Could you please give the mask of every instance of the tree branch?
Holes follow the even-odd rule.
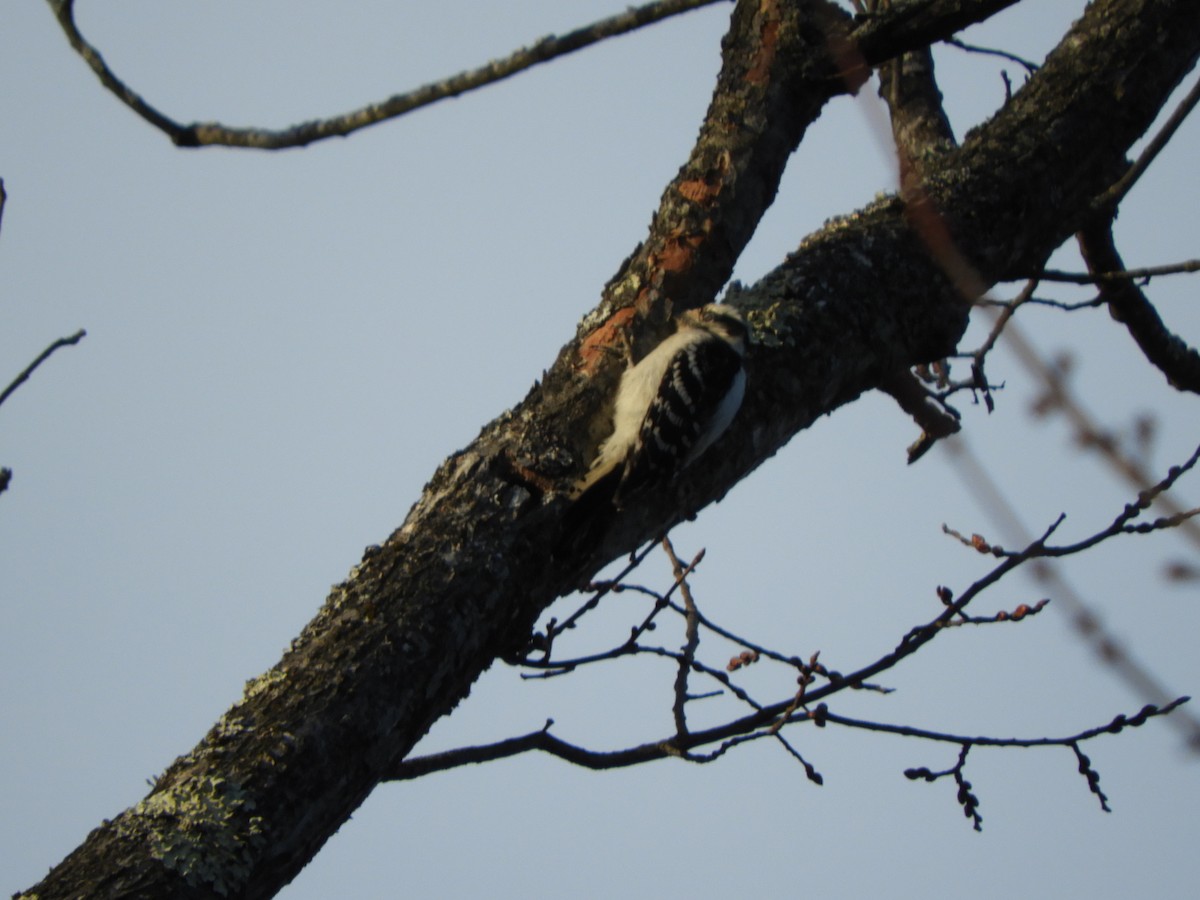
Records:
[[[1143,291],[1129,277],[1116,279],[1105,277],[1106,273],[1124,272],[1125,266],[1115,246],[1110,221],[1089,224],[1077,235],[1080,249],[1089,270],[1098,281],[1101,298],[1108,303],[1111,315],[1125,326],[1149,362],[1162,372],[1171,386],[1182,391],[1200,393],[1200,354],[1169,330]],[[1196,269],[1200,269],[1200,261],[1195,261]]]
[[[244,695],[191,752],[172,763],[141,802],[97,829],[33,891],[55,896],[208,897],[214,891],[214,866],[228,896],[263,898],[291,879],[437,719],[453,708],[495,658],[523,647],[539,612],[606,562],[664,531],[664,526],[714,500],[812,421],[848,402],[898,368],[944,357],[954,349],[968,316],[961,278],[946,275],[911,231],[904,202],[892,197],[825,228],[761,283],[730,298],[749,313],[760,341],[749,361],[750,391],[738,419],[706,463],[640,497],[617,516],[600,542],[567,558],[550,556],[569,499],[551,486],[570,484],[585,463],[581,450],[597,439],[585,417],[600,409],[604,390],[587,377],[578,341],[567,347],[539,386],[439,468],[402,526],[379,547],[371,547],[272,671],[247,684]],[[1200,6],[1191,0],[1101,0],[1092,5],[1043,66],[996,116],[928,174],[927,194],[983,285],[1040,264],[1089,215],[1090,205],[1200,52]],[[695,218],[675,216],[680,204],[666,201],[645,246],[674,251],[644,264],[662,276],[644,281],[646,306],[689,305],[716,290],[775,191],[783,159],[827,98],[846,88],[826,55],[782,60],[775,53],[790,41],[824,52],[826,4],[742,0],[736,10],[713,108],[733,112],[726,146],[709,132],[693,157],[710,161],[682,195]],[[627,264],[601,310],[584,321],[579,335],[589,335],[620,306],[632,305],[642,290],[629,282]],[[741,133],[738,115],[767,108],[780,118]],[[787,705],[731,724],[730,739],[751,723],[767,726]],[[921,630],[889,656],[902,659],[935,634]],[[718,247],[701,227],[707,215],[729,247]],[[763,97],[762,102],[725,105],[735,92]],[[1048,203],[1057,211],[1051,222],[1027,214]],[[748,192],[744,201],[721,196],[734,184]],[[693,256],[697,238],[712,258]],[[794,23],[808,42],[788,35]],[[700,731],[688,739],[724,738]],[[666,224],[691,223],[673,233]]]
[[[1109,189],[1097,197],[1092,206],[1102,214],[1115,209],[1169,142],[1183,122],[1200,101],[1200,81],[1198,81],[1179,104],[1160,130],[1146,146],[1138,158]]]
[[[1128,281],[1147,281],[1158,276],[1200,272],[1200,259],[1192,259],[1178,263],[1156,266],[1132,268],[1100,268],[1086,273],[1047,269],[1040,271],[1036,277],[1041,281],[1066,283],[1083,285],[1100,284]]]
[[[1015,54],[999,49],[986,47],[970,44],[959,39],[949,39],[944,43],[968,53],[995,56],[1019,64],[1030,74],[1035,73],[1040,66]]]
[[[1092,649],[1101,663],[1112,670],[1133,691],[1142,698],[1157,705],[1165,704],[1173,696],[1151,670],[1138,660],[1062,576],[1056,567],[1046,564],[1036,564],[1029,570],[1035,580],[1053,594],[1057,605],[1064,609],[1081,640]],[[950,459],[960,470],[963,484],[978,497],[980,506],[989,510],[1012,541],[1025,541],[1026,530],[1007,498],[995,483],[990,473],[970,451],[966,441],[960,440],[949,444],[951,451]],[[1168,720],[1184,735],[1191,752],[1200,752],[1200,720],[1186,711]]]
[[[1064,738],[1016,738],[968,737],[907,726],[845,719],[831,715],[822,703],[811,711],[810,706],[846,690],[868,687],[867,678],[886,672],[952,626],[1021,622],[1045,608],[1047,600],[986,616],[968,616],[965,609],[984,592],[1025,562],[1079,552],[1140,528],[1127,523],[1200,461],[1199,447],[1182,465],[1173,466],[1165,477],[1134,504],[1128,504],[1113,523],[1068,549],[1048,546],[1047,541],[1066,518],[1061,515],[1042,536],[1017,553],[992,546],[977,534],[969,539],[948,528],[943,529],[979,552],[991,554],[1005,562],[972,584],[957,599],[947,587],[937,589],[944,609],[938,618],[909,630],[893,651],[847,675],[829,671],[812,656],[808,663],[764,648],[754,653],[800,670],[800,689],[793,698],[767,705],[758,702],[726,675],[697,660],[698,625],[749,648],[757,646],[716,626],[700,614],[693,599],[669,607],[685,620],[687,640],[681,652],[639,645],[632,639],[608,651],[573,660],[542,663],[569,671],[578,665],[613,661],[626,655],[649,654],[671,659],[681,668],[706,674],[752,709],[750,715],[694,734],[681,725],[681,707],[686,698],[686,683],[676,679],[674,713],[675,733],[672,737],[616,752],[596,753],[568,744],[574,754],[590,754],[582,764],[604,768],[636,764],[675,755],[693,761],[710,761],[742,742],[777,734],[786,723],[811,720],[822,726],[827,720],[878,731],[966,745],[975,744],[1001,747],[1071,745],[1106,732],[1117,733],[1125,724],[1140,725],[1148,715],[1168,714],[1187,699],[1161,700],[1147,705],[1133,722],[1120,715],[1111,724]],[[467,748],[430,757],[428,763],[418,761],[420,773],[477,761],[476,752],[490,753],[489,748]],[[529,742],[526,737],[488,746],[503,755],[542,748],[559,755],[559,738],[548,749],[540,738]],[[670,547],[666,548],[676,570],[671,592],[681,586],[686,575]],[[643,591],[656,599],[656,612],[665,606],[666,595],[647,590]],[[696,755],[695,748],[718,742],[722,744],[710,754]],[[787,750],[802,761],[810,778],[816,773],[790,745]],[[397,778],[408,778],[408,763],[402,763]],[[809,689],[818,674],[828,683]],[[1148,530],[1172,527],[1170,523],[1153,523]],[[1188,729],[1193,721],[1184,713],[1181,727]],[[730,671],[742,666],[731,663]]]
[[[0,394],[0,404],[4,403],[32,374],[37,368],[57,350],[62,347],[77,345],[86,335],[86,331],[81,329],[74,334],[67,337],[57,339],[38,355]]]
[[[120,79],[78,29],[73,16],[74,0],[48,0],[71,46],[88,63],[103,85],[143,119],[166,134],[179,147],[221,146],[265,150],[295,148],[332,137],[342,137],[372,125],[397,118],[422,107],[484,87],[612,37],[622,35],[670,17],[725,0],[660,0],[632,8],[560,36],[550,35],[487,64],[337,116],[305,122],[280,130],[251,127],[233,127],[214,122],[183,124],[160,112]]]
[[[677,745],[677,737],[614,751],[589,750],[556,737],[548,731],[554,722],[550,719],[542,729],[495,743],[459,748],[406,760],[398,766],[388,781],[405,781],[467,765],[491,762],[535,751],[547,753],[570,763],[594,770],[624,768],[683,755]],[[1147,719],[1168,714],[1189,701],[1190,697],[1181,697],[1162,707],[1146,706],[1133,716],[1118,715],[1111,722],[1064,737],[1016,738],[968,737],[929,730],[844,717],[825,710],[819,714],[822,724],[831,723],[853,728],[941,742],[998,747],[1026,747],[1070,746],[1144,724]],[[691,734],[693,739],[706,734],[708,744],[719,740],[717,728]],[[803,714],[796,717],[795,722],[814,721],[814,717]],[[691,749],[702,744],[689,742]]]
[[[105,88],[152,126],[165,133],[179,147],[223,146],[263,150],[294,148],[333,137],[340,137],[432,104],[483,87],[611,37],[621,35],[682,13],[727,0],[659,0],[629,9],[561,36],[548,36],[501,59],[337,116],[312,120],[279,130],[254,127],[234,127],[215,122],[184,124],[160,111],[120,78],[78,28],[74,18],[75,0],[47,0],[72,48],[84,59]],[[860,30],[865,55],[855,63],[857,79],[865,78],[867,65],[889,55],[939,39],[1014,4],[1018,0],[913,0],[897,5],[896,14],[873,19]]]

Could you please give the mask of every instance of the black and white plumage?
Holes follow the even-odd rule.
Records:
[[[612,493],[613,504],[619,505],[622,496],[646,484],[670,478],[697,459],[729,426],[743,399],[745,384],[743,361],[748,330],[743,318],[731,307],[712,304],[680,314],[676,331],[622,375],[615,399],[612,434],[604,441],[587,475],[576,486],[575,497],[605,485]]]

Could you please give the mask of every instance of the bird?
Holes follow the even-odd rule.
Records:
[[[749,328],[738,311],[731,306],[715,303],[682,312],[676,319],[676,330],[622,374],[614,399],[612,432],[602,443],[586,475],[575,484],[572,492],[581,512],[606,500],[619,509],[626,497],[649,484],[674,478],[680,471],[697,460],[730,425],[744,398],[746,377],[743,364]]]

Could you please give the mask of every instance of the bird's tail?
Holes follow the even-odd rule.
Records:
[[[619,467],[606,473],[590,483],[581,483],[581,491],[564,515],[559,539],[556,544],[555,557],[563,557],[571,555],[589,544],[593,544],[601,538],[611,522],[615,509],[615,497],[621,482],[622,471]]]

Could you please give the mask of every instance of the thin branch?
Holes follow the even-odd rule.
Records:
[[[767,729],[769,733],[777,735],[785,724],[792,720],[798,709],[805,709],[805,718],[809,717],[806,702],[807,687],[815,680],[814,673],[818,666],[819,651],[810,658],[810,662],[802,668],[798,680],[799,687],[791,703],[773,724]]]
[[[1144,491],[1151,487],[1154,481],[1143,465],[1126,454],[1121,453],[1111,435],[1107,434],[1069,389],[1062,372],[1043,360],[1023,331],[1013,321],[1006,329],[1008,347],[1028,370],[1044,384],[1045,399],[1040,406],[1044,409],[1053,409],[1063,414],[1074,430],[1074,439],[1081,446],[1096,449],[1115,471],[1121,475],[1135,490]],[[1193,521],[1183,521],[1179,532],[1195,546],[1200,547],[1200,529]],[[1173,516],[1185,512],[1185,508],[1168,495],[1160,494],[1157,499],[1166,513]],[[1024,534],[1023,529],[1015,529],[1014,536]]]
[[[921,779],[930,782],[949,776],[953,777],[957,790],[957,799],[963,810],[965,816],[972,819],[974,831],[982,831],[982,818],[978,811],[979,800],[973,792],[970,782],[966,780],[964,773],[966,763],[972,745],[968,740],[961,743],[958,759],[954,766],[944,771],[934,772],[926,767],[912,768],[905,770],[904,775],[911,780]]]
[[[674,687],[673,715],[677,735],[682,736],[688,732],[685,709],[688,698],[688,679],[694,663],[699,643],[699,630],[697,609],[688,583],[684,566],[677,556],[668,536],[663,536],[662,545],[671,563],[674,576],[684,602],[685,614],[685,642],[677,664],[677,672]],[[690,572],[704,556],[702,549],[687,568]]]
[[[1073,312],[1085,309],[1093,309],[1104,305],[1104,300],[1098,295],[1087,300],[1070,302],[1038,297],[1030,297],[1026,302],[1030,305],[1038,306],[1068,312]],[[1001,301],[998,306],[1003,309],[1005,304]]]
[[[957,38],[948,38],[944,43],[969,53],[996,56],[1016,63],[1025,68],[1028,73],[1032,75],[1038,71],[1038,65],[1015,54],[1003,50],[970,44]]]
[[[574,628],[580,618],[597,607],[600,601],[604,596],[621,588],[623,579],[639,566],[655,547],[653,541],[639,552],[632,554],[629,561],[614,579],[590,585],[592,596],[561,624],[554,619],[549,620],[544,634],[535,634],[530,640],[530,650],[540,650],[543,655],[543,663],[548,663],[556,637],[566,631]],[[511,665],[527,665],[531,662],[520,654],[504,658]]]
[[[609,753],[588,750],[555,737],[547,731],[554,723],[549,719],[543,729],[491,744],[457,749],[407,760],[396,767],[389,780],[407,780],[468,764],[483,763],[514,756],[534,750],[538,750],[590,769],[616,768],[665,757],[665,752],[654,753],[658,746],[631,749]]]
[[[850,684],[859,683],[893,667],[905,658],[911,655],[946,629],[947,625],[962,614],[966,607],[979,595],[1025,562],[1036,559],[1061,522],[1061,518],[1045,530],[1041,536],[1027,545],[1023,551],[1006,557],[1000,564],[970,585],[958,598],[952,601],[944,600],[946,608],[942,614],[924,625],[912,629],[892,652],[845,677]],[[845,682],[835,682],[808,692],[808,702],[816,702],[835,693],[845,686]],[[1162,689],[1149,692],[1158,706],[1167,702]],[[763,713],[781,714],[787,706],[764,706]],[[1138,674],[1145,684],[1153,684],[1152,679],[1139,670]],[[1184,724],[1190,731],[1195,725],[1190,722]],[[1107,641],[1104,649],[1113,652]],[[1179,475],[1168,475],[1171,482]],[[1105,539],[1114,535],[1108,533]]]
[[[1035,558],[1057,558],[1081,553],[1112,537],[1123,534],[1147,534],[1166,529],[1175,528],[1200,515],[1200,508],[1185,510],[1147,522],[1133,523],[1135,519],[1200,460],[1199,446],[1183,464],[1171,467],[1164,478],[1139,494],[1136,502],[1127,505],[1108,527],[1073,544],[1052,546],[1043,544],[1031,553],[1027,550],[1018,554],[989,543],[978,534],[967,537],[943,524],[943,531],[955,537],[962,543],[982,553],[988,553],[998,558],[1021,555],[1028,555]],[[1064,520],[1066,516],[1059,516],[1056,526]]]
[[[1200,259],[1193,259],[1174,264],[1110,271],[1079,273],[1048,269],[1041,270],[1037,275],[1040,280],[1084,285],[1114,283],[1151,278],[1164,275],[1200,272]],[[1094,305],[1096,301],[1090,301],[1088,305]]]
[[[1082,752],[1077,742],[1070,745],[1077,759],[1078,771],[1087,779],[1090,791],[1097,796],[1103,811],[1111,812],[1106,794],[1099,787],[1100,776],[1094,769],[1089,758]]]
[[[755,700],[743,689],[734,683],[727,672],[717,669],[697,660],[694,656],[688,659],[683,652],[671,651],[661,647],[650,647],[638,646],[637,652],[663,657],[672,660],[678,665],[686,661],[688,668],[715,680],[739,700],[754,710],[761,710],[764,706]],[[698,695],[689,695],[686,699],[698,699]]]
[[[1175,134],[1178,129],[1200,100],[1200,81],[1196,82],[1156,135],[1150,140],[1143,151],[1121,178],[1095,200],[1092,205],[1097,212],[1104,212],[1116,208]]]
[[[829,683],[809,690],[810,674],[817,669],[815,657],[802,671],[801,687],[797,694],[786,700],[763,706],[732,685],[727,675],[690,658],[689,666],[732,688],[739,698],[755,708],[750,714],[703,731],[676,730],[673,737],[616,752],[596,754],[538,733],[484,748],[466,748],[467,757],[460,762],[439,754],[450,762],[436,766],[445,769],[466,762],[483,761],[472,754],[491,753],[506,755],[531,749],[543,750],[592,768],[608,768],[639,763],[672,756],[697,761],[711,761],[742,741],[776,735],[784,724],[811,720],[823,725],[829,714],[821,701],[848,688],[863,685],[868,678],[890,669],[961,619],[972,600],[1023,563],[1038,557],[1062,521],[1061,517],[1019,554],[1007,555],[998,566],[969,586],[956,600],[946,588],[938,591],[945,609],[937,618],[908,632],[893,651],[845,677],[826,672]],[[1065,738],[1012,739],[963,737],[902,726],[872,723],[877,730],[920,737],[939,735],[941,740],[993,745],[1033,746],[1042,743],[1066,744],[1110,731],[1117,731],[1126,724],[1140,724],[1153,708],[1171,711],[1183,701],[1164,702],[1145,708],[1134,721],[1119,717],[1107,725]],[[677,664],[689,660],[684,654],[657,648],[625,645],[586,661],[598,661],[628,654],[647,653],[675,660]],[[692,754],[693,748],[720,742],[721,746],[709,755]],[[1165,478],[1163,490],[1187,470],[1180,467]],[[1041,608],[1041,604],[1011,618],[1022,618]],[[399,777],[415,777],[401,764]],[[573,660],[559,665],[577,666],[584,660]],[[1001,621],[1010,617],[997,615],[991,621]],[[1186,466],[1195,465],[1196,459],[1190,459]],[[1111,525],[1104,536],[1111,537]],[[858,721],[846,719],[846,725]]]
[[[581,667],[610,661],[627,656],[643,655],[656,656],[673,661],[678,666],[686,661],[688,669],[712,678],[739,700],[755,710],[761,710],[763,705],[756,701],[743,689],[734,683],[727,672],[712,667],[694,658],[688,660],[682,652],[672,651],[660,646],[649,646],[633,643],[627,643],[603,652],[553,663],[533,661],[521,664],[530,668],[544,669],[533,674],[522,673],[520,677],[524,680],[545,679],[566,675]],[[698,695],[688,695],[686,699],[698,699]]]
[[[697,618],[700,624],[717,635],[744,648],[756,657],[764,657],[788,665],[799,666],[803,663],[794,656],[789,656],[770,649],[740,636],[710,620],[701,612],[697,610]],[[671,607],[676,613],[683,615],[685,610],[677,604],[672,603]],[[742,666],[747,662],[743,659]]]
[[[82,329],[69,337],[59,338],[50,345],[31,363],[0,393],[0,404],[3,404],[18,387],[25,382],[36,369],[59,348],[77,344],[86,336],[86,331]]]
[[[721,741],[721,746],[713,754],[688,756],[690,761],[711,761],[738,744],[773,735],[755,728],[742,729],[743,719],[715,728],[613,751],[590,750],[551,735],[552,720],[548,720],[542,729],[494,743],[459,748],[406,760],[398,764],[384,780],[395,781],[411,780],[435,772],[512,757],[531,751],[540,751],[589,769],[598,770],[628,767],[671,757],[680,757],[689,749]],[[1119,715],[1108,723],[1064,738],[969,738],[940,732],[855,719],[830,713],[823,705],[812,714],[800,714],[793,718],[795,722],[811,721],[821,724],[831,722],[848,727],[964,745],[1016,747],[1070,746],[1108,734],[1115,734],[1127,727],[1138,727],[1150,718],[1169,714],[1190,698],[1182,697],[1160,707],[1148,705],[1131,717]],[[909,770],[918,773],[908,777],[923,777],[928,770]]]
[[[783,725],[809,721],[821,727],[831,722],[850,727],[961,745],[959,762],[953,769],[939,773],[917,768],[904,773],[909,777],[931,780],[953,774],[963,812],[979,827],[978,800],[963,773],[967,753],[972,746],[1018,747],[1069,746],[1080,759],[1080,769],[1106,809],[1106,799],[1097,787],[1099,778],[1078,748],[1080,742],[1142,724],[1149,718],[1168,713],[1187,701],[1186,697],[1146,706],[1132,717],[1120,715],[1106,724],[1064,737],[1015,738],[971,737],[909,726],[861,720],[830,713],[822,699],[863,683],[868,676],[891,668],[951,625],[965,619],[964,610],[971,600],[1020,564],[1047,553],[1047,542],[1062,522],[1062,516],[1020,554],[1005,554],[1001,564],[968,587],[956,600],[947,588],[938,589],[944,610],[934,621],[909,631],[893,651],[846,678],[829,673],[817,664],[816,654],[801,670],[800,689],[792,698],[763,707],[734,685],[727,675],[695,659],[700,617],[685,580],[688,574],[667,540],[662,543],[674,566],[674,585],[684,594],[684,607],[671,603],[671,608],[688,619],[688,640],[680,652],[628,643],[595,659],[645,652],[674,660],[682,673],[694,670],[713,677],[754,708],[750,714],[703,731],[689,731],[681,711],[688,696],[686,676],[677,676],[674,708],[675,728],[672,737],[616,751],[602,752],[585,749],[549,734],[550,721],[542,730],[489,745],[463,748],[400,763],[391,776],[393,780],[407,779],[469,763],[485,762],[537,749],[592,769],[617,768],[670,757],[710,763],[739,745],[765,737],[779,737]],[[1109,527],[1088,541],[1091,546],[1120,532],[1142,510],[1200,461],[1200,449],[1132,504],[1128,504]],[[1004,621],[1033,615],[1045,605],[1044,601],[1031,608],[1023,605],[1012,613],[998,614],[985,621]],[[821,775],[785,740],[784,747],[803,765],[809,779],[821,784]],[[830,682],[809,692],[814,672],[825,675]],[[993,549],[980,538],[970,544],[989,552]],[[694,749],[716,744],[715,750],[697,754]]]
[[[903,725],[896,725],[846,717],[824,710],[820,714],[825,722],[852,728],[909,737],[913,737],[928,741],[977,746],[1029,748],[1055,746],[1069,746],[1093,739],[1105,734],[1116,734],[1128,727],[1140,727],[1150,718],[1168,715],[1180,706],[1190,701],[1190,697],[1184,695],[1161,706],[1148,704],[1132,716],[1120,714],[1106,724],[1089,728],[1072,735],[1061,737],[1018,738],[1004,738],[960,735]]]
[[[560,36],[548,36],[501,59],[337,116],[305,122],[282,130],[230,127],[217,123],[182,124],[160,112],[127,85],[109,67],[97,49],[84,38],[74,20],[74,0],[48,0],[70,44],[90,66],[103,85],[143,119],[168,135],[178,147],[216,145],[271,150],[304,146],[318,140],[350,134],[361,129],[511,77],[520,72],[605,40],[691,10],[729,0],[661,0],[632,8]]]
[[[671,587],[663,594],[656,599],[655,606],[642,622],[633,628],[626,643],[633,644],[645,633],[654,627],[654,621],[661,612],[669,607],[671,596],[678,590],[684,589],[686,585],[685,579],[693,572],[706,555],[703,547],[696,555],[688,566],[676,569],[674,573],[675,579]]]
[[[992,397],[992,387],[986,377],[984,370],[987,356],[994,348],[1001,335],[1019,308],[1030,301],[1039,285],[1037,279],[1031,279],[1014,299],[1001,305],[999,313],[995,312],[995,304],[987,302],[977,302],[978,305],[986,309],[989,314],[994,315],[994,321],[986,339],[974,352],[963,356],[971,359],[972,380],[964,385],[982,393],[987,412],[994,412],[994,401]]]
[[[560,625],[551,620],[544,635],[536,636],[532,643],[535,649],[543,650],[542,660],[519,658],[507,660],[512,664],[547,670],[544,674],[522,677],[541,678],[564,674],[580,666],[641,651],[636,642],[643,634],[653,628],[654,620],[670,603],[670,597],[683,583],[683,579],[690,575],[703,559],[704,551],[700,551],[689,565],[676,575],[676,580],[664,595],[643,588],[637,589],[655,599],[655,605],[640,624],[632,628],[629,637],[620,645],[610,650],[584,657],[555,661],[550,658],[555,638],[564,631],[574,627],[581,616],[595,608],[603,596],[626,589],[620,580],[641,563],[657,544],[651,542],[640,554],[636,554],[615,580],[601,583],[593,596]]]
[[[1065,609],[1077,633],[1128,686],[1143,698],[1157,705],[1165,704],[1171,695],[1154,674],[1135,658],[1105,626],[1102,620],[1049,562],[1037,561],[1030,572],[1055,598],[1056,605]],[[946,445],[952,450],[951,458],[963,482],[977,497],[979,505],[990,512],[1012,539],[1019,540],[1026,529],[1008,499],[999,489],[990,473],[971,452],[965,439],[958,438]],[[1200,720],[1185,711],[1169,720],[1183,733],[1190,749],[1200,753]]]
[[[773,736],[785,749],[790,755],[800,763],[805,770],[807,779],[821,787],[824,783],[824,778],[799,752],[781,733],[775,732]]]
[[[1103,532],[1091,536],[1074,544],[1043,547],[1038,556],[1048,558],[1057,558],[1080,553],[1089,549],[1104,540],[1117,534],[1146,534],[1165,529],[1174,528],[1200,515],[1200,507],[1176,514],[1158,518],[1150,522],[1134,524],[1121,524],[1115,523]]]
[[[957,787],[957,797],[965,815],[973,820],[975,831],[981,831],[982,819],[978,812],[979,801],[964,773],[968,753],[976,745],[1007,747],[1040,747],[1057,745],[1069,747],[1076,757],[1078,771],[1086,778],[1090,791],[1097,796],[1103,811],[1111,812],[1107,797],[1099,786],[1100,776],[1091,765],[1091,761],[1080,749],[1080,743],[1106,733],[1116,734],[1128,727],[1139,727],[1152,717],[1168,714],[1191,698],[1180,697],[1161,707],[1146,705],[1134,716],[1119,715],[1106,725],[1084,731],[1074,736],[1063,738],[1018,739],[974,738],[945,734],[903,726],[893,726],[842,717],[823,711],[824,720],[852,727],[916,737],[926,740],[957,743],[961,746],[957,763],[949,770],[934,772],[926,767],[909,768],[904,773],[908,779],[931,782],[952,775]]]

